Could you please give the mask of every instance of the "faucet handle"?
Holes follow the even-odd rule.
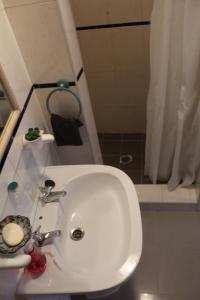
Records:
[[[45,188],[49,188],[53,189],[55,186],[55,182],[52,180],[45,180],[44,184],[45,186]]]
[[[44,194],[46,195],[44,196],[49,196],[49,195],[54,187],[55,187],[55,182],[52,180],[45,180],[44,185],[44,186],[40,188],[41,192]]]

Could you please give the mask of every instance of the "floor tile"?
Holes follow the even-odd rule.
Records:
[[[141,143],[141,154],[143,158],[143,164],[145,164],[145,144],[146,144],[145,140],[142,140]],[[144,169],[144,166],[143,167]]]
[[[104,165],[107,165],[112,166],[117,168],[119,167],[119,163],[120,157],[119,155],[106,155],[102,157],[104,158],[103,159]]]
[[[140,170],[122,170],[130,177],[134,184],[141,184],[141,174]]]
[[[168,251],[173,251],[177,248],[181,251],[186,248],[191,250],[200,249],[200,212],[175,212],[159,212],[157,215],[157,223],[158,231],[157,235],[158,243],[163,247],[168,249]]]
[[[158,236],[158,225],[159,227],[158,220],[158,216],[159,212],[151,211],[141,211],[142,222],[143,240],[143,249],[146,249],[160,247],[157,236]]]
[[[134,155],[133,153],[132,158],[134,160],[131,160],[133,161],[127,164],[123,164],[121,163],[119,167],[121,168],[119,169],[126,170],[136,170],[140,171],[141,174],[142,164],[142,160],[141,156],[137,155]]]
[[[122,146],[121,142],[117,141],[107,141],[103,140],[102,144],[101,148],[102,146],[102,151],[103,155],[120,155],[121,151],[121,144]]]
[[[200,290],[199,278],[200,270],[200,236],[199,232],[200,224],[200,212],[165,212],[141,211],[143,231],[143,250],[141,260],[136,270],[129,280],[121,286],[117,292],[105,298],[98,298],[109,300],[199,300]],[[72,300],[80,300],[73,297]]]
[[[152,182],[148,176],[144,176],[142,171],[142,175],[141,182],[143,184],[152,184]]]
[[[145,135],[143,134],[123,134],[123,141],[127,140],[140,141],[145,139]]]
[[[115,134],[105,133],[104,136],[104,140],[113,141],[113,140],[118,141],[122,141],[122,134],[115,133],[117,134],[113,133]]]
[[[122,146],[122,154],[132,154],[133,156],[137,155],[141,155],[141,141],[123,141]]]
[[[103,135],[105,134],[101,133],[98,133],[98,138],[100,143],[103,139]]]
[[[159,292],[164,294],[173,295],[177,295],[187,297],[190,299],[195,297],[199,297],[200,293],[199,275],[200,273],[200,251],[186,250],[178,247],[178,242],[176,251],[169,251],[166,248],[166,252],[161,263],[161,269],[159,279]]]
[[[161,254],[159,248],[158,249],[154,248],[143,248],[141,259],[137,268],[132,277],[132,285],[134,289],[135,293],[150,293],[154,294],[158,293],[158,283],[161,258],[160,256]]]
[[[174,295],[176,296],[171,295],[155,294],[145,293],[135,294],[133,290],[131,289],[131,285],[129,288],[127,284],[125,290],[122,286],[121,288],[118,292],[108,297],[98,298],[100,300],[198,300],[200,299],[195,297],[195,298],[191,297],[189,298],[184,296],[180,296]],[[94,299],[96,298],[92,298],[90,299]]]

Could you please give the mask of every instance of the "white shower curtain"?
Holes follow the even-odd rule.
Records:
[[[184,186],[189,186],[195,181],[200,182],[200,0],[155,0],[152,16],[151,31],[151,40],[150,45],[151,51],[151,74],[150,87],[147,106],[147,132],[146,147],[145,174],[149,176],[154,184],[159,180],[164,180],[169,182],[169,189],[174,190],[180,183]]]

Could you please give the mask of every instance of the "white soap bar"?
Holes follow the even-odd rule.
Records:
[[[22,228],[17,224],[13,223],[9,223],[3,227],[2,234],[3,239],[7,245],[11,246],[15,246],[19,244],[23,239],[24,237],[24,233]]]

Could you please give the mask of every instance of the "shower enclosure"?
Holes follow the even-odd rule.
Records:
[[[149,84],[149,50],[150,18],[153,1],[123,1],[85,1],[71,1],[72,10],[73,12],[87,79],[100,142],[104,163],[110,165],[120,168],[125,171],[132,178],[135,183],[151,183],[148,177],[144,177],[144,162],[146,119],[146,102]]]
[[[181,181],[180,177],[176,183],[170,186],[173,192],[169,192],[167,184],[172,174],[173,166],[168,172],[166,176],[153,175],[148,165],[151,161],[150,155],[154,156],[159,153],[156,149],[157,140],[151,140],[152,132],[149,125],[151,121],[150,107],[152,87],[152,53],[151,57],[151,71],[150,67],[150,35],[151,37],[151,54],[154,42],[152,30],[157,26],[158,33],[157,38],[163,29],[161,25],[171,21],[165,14],[171,12],[171,17],[175,15],[173,4],[178,7],[182,6],[182,12],[185,12],[184,1],[168,1],[169,9],[165,1],[156,0],[146,1],[99,0],[93,1],[89,0],[85,1],[73,0],[71,4],[81,51],[94,114],[104,163],[121,169],[129,175],[137,186],[141,201],[159,203],[184,203],[196,205],[198,190],[194,183],[195,179],[189,182],[190,188],[179,188],[174,190]],[[155,134],[156,122],[160,120],[160,109],[154,111],[155,123],[153,129]],[[163,24],[156,24],[156,11],[160,14],[157,18],[163,19]],[[165,130],[159,132],[163,140],[166,136]],[[147,140],[146,159],[146,168],[145,165],[145,148]],[[162,156],[158,155],[157,160],[159,165]],[[169,110],[166,104],[164,110]],[[166,55],[164,59],[170,59]],[[149,144],[149,139],[151,143],[151,150]],[[163,152],[168,148],[164,147]],[[174,30],[171,26],[169,30]],[[152,104],[151,109],[155,109]],[[174,55],[173,51],[169,54]],[[190,11],[191,7],[187,7]]]

